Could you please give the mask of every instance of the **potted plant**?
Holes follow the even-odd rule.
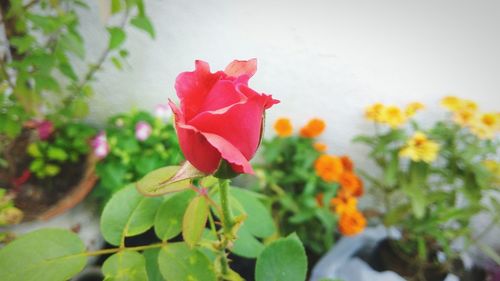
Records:
[[[276,135],[273,139],[263,141],[262,160],[257,167],[258,183],[254,189],[269,196],[269,206],[278,229],[277,235],[288,235],[295,232],[304,242],[308,255],[310,265],[314,265],[322,255],[332,247],[335,239],[339,234],[350,236],[360,233],[364,229],[366,222],[365,217],[357,208],[357,199],[364,194],[362,181],[355,172],[353,163],[348,156],[340,156],[328,154],[326,144],[318,141],[317,137],[321,135],[325,128],[325,122],[317,118],[311,119],[305,126],[300,129],[298,134],[294,134],[292,122],[287,118],[279,118],[274,124]]]
[[[139,180],[148,173],[161,167],[180,163],[182,159],[182,154],[178,146],[175,130],[171,121],[171,112],[167,105],[160,104],[155,109],[154,114],[144,111],[133,110],[128,113],[117,114],[109,118],[105,127],[92,141],[93,154],[98,160],[96,167],[96,173],[99,178],[96,188],[92,191],[92,196],[103,206],[115,192],[128,185]]]
[[[75,66],[85,62],[85,51],[84,42],[79,30],[79,10],[88,8],[84,2],[76,0],[52,1],[42,0],[29,2],[17,0],[15,1],[1,1],[0,7],[5,37],[6,47],[0,57],[0,185],[8,189],[14,198],[15,204],[25,211],[24,220],[47,219],[75,205],[90,191],[96,179],[94,172],[94,160],[88,156],[88,141],[94,133],[93,129],[82,121],[89,111],[88,100],[93,94],[92,84],[105,62],[110,61],[119,69],[128,52],[122,47],[126,37],[124,27],[128,23],[154,36],[152,26],[145,13],[142,1],[112,1],[112,17],[121,17],[120,24],[107,26],[110,41],[96,62],[89,64],[83,73],[77,73]]]
[[[182,73],[177,77],[176,88],[180,103],[180,107],[171,102],[175,117],[175,124],[181,149],[187,160],[182,166],[168,166],[153,171],[137,182],[115,193],[104,209],[101,218],[101,229],[104,237],[114,248],[91,252],[86,251],[76,235],[68,231],[57,229],[43,229],[18,238],[0,250],[0,280],[43,280],[57,281],[71,278],[84,268],[87,257],[105,254],[112,254],[104,263],[102,270],[106,279],[121,280],[202,280],[206,281],[227,280],[245,280],[231,268],[228,252],[237,252],[257,256],[255,277],[257,281],[274,280],[305,281],[307,262],[302,244],[295,234],[269,242],[264,246],[262,239],[273,234],[275,225],[260,200],[261,195],[230,186],[230,178],[243,173],[252,173],[253,169],[249,162],[259,146],[265,111],[278,102],[270,96],[256,92],[248,86],[248,80],[256,72],[256,60],[232,62],[224,71],[211,73],[206,62],[196,61],[196,71]],[[129,246],[126,239],[144,232],[152,227],[161,242],[147,245]],[[182,232],[181,241],[173,240]],[[22,265],[16,260],[23,259]]]
[[[451,273],[463,280],[478,280],[478,276],[470,278],[472,269],[465,267],[460,257],[473,245],[477,246],[499,264],[499,254],[480,241],[480,237],[490,228],[477,232],[470,226],[471,219],[483,211],[491,214],[491,227],[499,224],[500,207],[494,197],[498,190],[498,182],[490,169],[498,152],[498,141],[495,136],[499,129],[500,120],[497,113],[481,113],[474,102],[453,97],[445,97],[441,104],[451,112],[447,118],[437,122],[430,128],[423,128],[412,117],[425,106],[420,103],[411,103],[404,109],[391,105],[375,104],[367,108],[366,117],[375,123],[375,135],[360,135],[353,140],[369,146],[370,152],[369,156],[380,169],[379,175],[372,173],[362,173],[373,191],[377,202],[382,202],[373,221],[399,231],[381,235],[387,238],[379,240],[371,255],[365,255],[367,261],[373,269],[380,271],[391,270],[407,280],[443,280]],[[367,245],[359,247],[367,249]]]

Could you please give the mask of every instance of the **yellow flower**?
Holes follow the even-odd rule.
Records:
[[[471,100],[462,100],[461,107],[461,109],[463,109],[471,111],[477,111],[478,107],[477,103]]]
[[[418,162],[419,161],[423,161],[429,163],[436,159],[439,148],[439,144],[433,141],[428,139],[424,133],[417,131],[402,149],[400,152],[400,156],[410,158],[414,161]]]
[[[286,118],[279,118],[279,120],[278,118],[274,124],[274,127],[275,131],[279,137],[287,137],[293,134],[293,127],[291,122],[290,119]]]
[[[474,101],[466,99],[461,99],[457,97],[453,96],[447,96],[441,100],[441,105],[447,109],[454,112],[461,110],[465,110],[469,111],[474,112],[478,109],[478,105]]]
[[[483,163],[483,164],[490,173],[492,174],[493,178],[493,183],[497,185],[500,184],[500,163],[494,160],[485,160]]]
[[[462,100],[459,98],[455,96],[445,96],[441,101],[441,105],[447,109],[451,111],[454,111],[460,108],[461,106]]]
[[[494,138],[495,134],[500,128],[500,121],[497,113],[483,113],[477,117],[477,119],[472,122],[471,127],[471,131],[481,139],[490,139]]]
[[[464,109],[457,109],[453,114],[453,121],[462,126],[463,127],[471,125],[475,117],[475,113],[472,111]]]
[[[405,107],[405,112],[407,117],[411,117],[415,115],[416,113],[417,112],[425,108],[425,107],[422,103],[418,102],[415,102],[408,104],[406,108]]]
[[[406,117],[405,115],[399,107],[395,106],[388,106],[386,107],[385,107],[382,113],[382,121],[387,124],[392,128],[396,128],[400,126],[406,122]]]
[[[370,106],[365,109],[365,116],[366,118],[375,122],[382,122],[383,115],[382,114],[382,113],[384,109],[384,105],[380,103],[376,103]]]

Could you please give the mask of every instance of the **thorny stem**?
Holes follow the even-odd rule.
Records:
[[[220,200],[222,211],[222,219],[223,233],[223,237],[220,249],[220,259],[222,276],[222,280],[224,280],[224,276],[228,275],[230,270],[229,263],[226,252],[227,249],[231,240],[233,223],[231,212],[229,205],[229,195],[228,197],[229,189],[229,180],[219,179],[219,188]]]

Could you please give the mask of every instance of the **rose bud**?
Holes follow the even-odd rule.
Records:
[[[253,174],[253,170],[249,162],[256,152],[261,140],[264,112],[273,105],[280,102],[269,95],[261,94],[248,87],[248,81],[256,71],[256,59],[246,61],[234,61],[226,67],[225,71],[219,71],[211,73],[208,63],[201,61],[196,61],[194,71],[182,73],[177,77],[175,87],[180,103],[178,108],[172,101],[168,101],[175,117],[175,124],[181,148],[186,159],[198,170],[207,174],[214,174],[222,178],[228,178],[240,173]]]

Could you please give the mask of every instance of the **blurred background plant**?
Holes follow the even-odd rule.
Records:
[[[362,231],[365,227],[366,221],[362,213],[357,210],[357,198],[363,195],[363,183],[355,173],[353,163],[348,156],[327,155],[327,145],[318,141],[317,137],[322,134],[326,126],[323,120],[316,118],[311,120],[295,134],[291,121],[286,118],[279,118],[274,124],[276,135],[273,139],[263,141],[261,153],[262,159],[261,163],[257,165],[256,173],[260,180],[254,189],[268,195],[270,199],[269,203],[276,224],[278,228],[277,235],[286,236],[295,231],[304,243],[310,257],[318,258],[329,250],[334,242],[334,236],[339,232],[343,235],[354,235]]]
[[[93,94],[92,85],[96,78],[96,74],[104,68],[106,61],[110,61],[120,70],[128,52],[124,46],[126,37],[125,26],[129,24],[148,33],[153,38],[154,31],[150,21],[145,13],[143,0],[124,1],[116,0],[110,1],[111,16],[107,19],[108,23],[109,42],[95,62],[87,63],[85,55],[85,43],[80,31],[79,11],[88,8],[85,1],[73,0],[62,0],[58,1],[38,0],[26,1],[14,0],[12,1],[2,1],[0,5],[3,31],[2,46],[0,57],[0,166],[4,168],[11,164],[10,146],[26,127],[26,121],[38,125],[48,120],[55,126],[54,130],[85,117],[89,111],[88,100]]]
[[[369,182],[375,197],[384,203],[380,215],[381,222],[387,227],[395,227],[401,231],[401,238],[392,240],[391,246],[409,257],[415,257],[417,262],[414,274],[420,274],[428,265],[444,263],[445,270],[451,270],[451,262],[462,252],[452,246],[460,238],[463,243],[462,251],[474,244],[478,246],[499,263],[499,256],[477,240],[489,229],[484,230],[478,235],[470,226],[471,219],[482,212],[489,212],[492,217],[492,226],[500,221],[500,206],[495,198],[498,194],[498,133],[500,121],[498,113],[481,113],[473,101],[460,99],[456,97],[447,97],[442,100],[442,105],[450,111],[449,117],[436,123],[429,129],[422,128],[413,118],[416,112],[424,109],[424,104],[412,103],[403,109],[395,106],[378,103],[368,107],[365,112],[365,117],[374,122],[375,135],[360,135],[353,140],[370,147],[370,157],[379,167],[381,174],[377,174],[362,172],[362,176]]]
[[[150,172],[164,166],[179,164],[183,158],[178,143],[175,131],[170,116],[170,108],[166,105],[157,105],[154,114],[144,111],[133,110],[128,113],[117,114],[109,118],[106,127],[93,139],[92,144],[94,155],[100,159],[96,166],[96,172],[100,179],[92,194],[102,205],[106,203],[112,194],[129,184],[137,181]]]

